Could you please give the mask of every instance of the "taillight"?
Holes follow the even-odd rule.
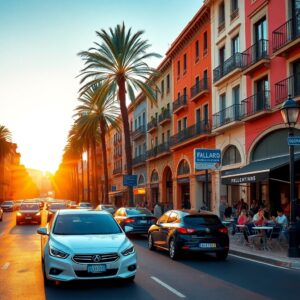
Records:
[[[196,232],[196,230],[191,228],[189,228],[179,227],[175,229],[181,234],[191,234],[195,232]]]
[[[223,228],[219,228],[218,231],[220,233],[224,234],[228,234],[228,228],[226,227],[221,227]]]
[[[152,217],[151,220],[152,223],[156,223],[157,219],[158,218]]]
[[[132,218],[128,218],[123,221],[126,223],[134,223],[135,221],[136,220]]]

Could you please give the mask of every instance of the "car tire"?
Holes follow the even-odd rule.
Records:
[[[179,250],[177,246],[174,238],[172,238],[169,242],[169,256],[172,260],[176,260],[178,259],[180,255]]]
[[[152,251],[156,249],[155,248],[153,241],[153,238],[151,234],[149,234],[148,237],[148,249]]]
[[[226,259],[228,255],[228,251],[219,251],[221,252],[216,252],[216,258],[219,260],[226,260]]]

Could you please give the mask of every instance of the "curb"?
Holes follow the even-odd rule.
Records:
[[[230,249],[229,253],[232,254],[242,257],[247,258],[261,262],[264,262],[275,266],[282,267],[290,269],[300,270],[300,260],[298,261],[285,261],[283,260],[266,257],[261,256],[236,250]]]

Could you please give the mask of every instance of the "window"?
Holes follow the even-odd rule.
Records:
[[[138,127],[137,118],[136,120],[135,118],[135,131]]]
[[[234,111],[233,112],[234,116],[234,120],[237,120],[239,117],[239,113],[240,115],[239,111],[240,97],[240,86],[238,85],[236,86],[232,89],[232,95],[234,107]]]
[[[159,181],[159,177],[157,171],[154,170],[152,173],[151,178],[151,182],[158,182]]]
[[[203,37],[203,44],[204,54],[207,54],[208,44],[207,31],[205,31]]]
[[[230,18],[231,16],[231,21],[235,19],[238,15],[239,9],[238,4],[238,0],[231,0],[231,13]]]
[[[225,27],[225,8],[224,1],[222,1],[222,2],[219,6],[219,25],[218,30],[219,32],[223,30]]]
[[[241,158],[240,154],[238,150],[235,146],[231,145],[225,150],[222,160],[222,164],[223,166],[228,165],[239,163],[241,162]]]
[[[195,114],[196,119],[196,123],[199,123],[201,120],[201,111],[199,107],[196,111],[196,116]]]
[[[239,35],[235,36],[233,39],[232,37],[231,44],[231,54],[233,55],[240,52],[240,44]]]
[[[205,125],[208,125],[209,124],[209,120],[208,115],[209,117],[208,112],[208,104],[205,104],[204,107],[204,121]]]
[[[146,123],[146,119],[145,112],[143,112],[142,117],[142,124],[144,127]]]
[[[208,72],[209,71],[205,70],[203,72],[203,89],[208,89]]]
[[[195,61],[198,62],[199,58],[199,43],[198,39],[195,43]]]
[[[187,117],[184,117],[183,120],[183,129],[186,129],[187,127]]]
[[[178,132],[181,132],[182,128],[182,121],[180,120],[178,120],[177,128],[178,126],[177,130],[178,128]]]
[[[163,99],[164,93],[164,80],[162,80],[161,83],[161,96]]]
[[[183,175],[188,174],[190,173],[190,169],[188,164],[186,160],[182,160],[179,165],[178,170],[178,175]]]
[[[170,130],[168,130],[167,133],[167,142],[170,142]]]
[[[187,56],[188,55],[184,54],[183,61],[183,73],[185,74],[187,70]]]
[[[187,90],[186,86],[183,90],[183,95],[184,97],[183,101],[186,101],[187,99]]]
[[[180,77],[180,61],[178,61],[177,64],[177,79],[181,78]]]
[[[166,78],[166,92],[169,93],[170,91],[170,75],[168,74]]]
[[[165,135],[166,134],[162,133],[162,144],[164,144],[165,140]]]
[[[155,145],[157,148],[158,144],[158,137],[155,137]]]
[[[225,46],[224,46],[220,48],[219,49],[219,64],[221,67],[224,63],[225,59]]]

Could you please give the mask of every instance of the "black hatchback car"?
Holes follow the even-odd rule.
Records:
[[[148,246],[151,251],[157,248],[168,250],[170,258],[177,259],[183,251],[207,252],[215,253],[217,258],[224,260],[228,257],[229,245],[228,229],[223,225],[218,216],[206,211],[199,212],[187,210],[170,210],[161,216],[156,223],[149,228],[148,235]]]
[[[126,232],[129,234],[147,234],[148,232],[149,227],[157,221],[157,219],[148,209],[141,207],[121,207],[115,212],[114,217],[116,221],[117,221],[124,231],[125,231],[125,225],[127,227]]]

